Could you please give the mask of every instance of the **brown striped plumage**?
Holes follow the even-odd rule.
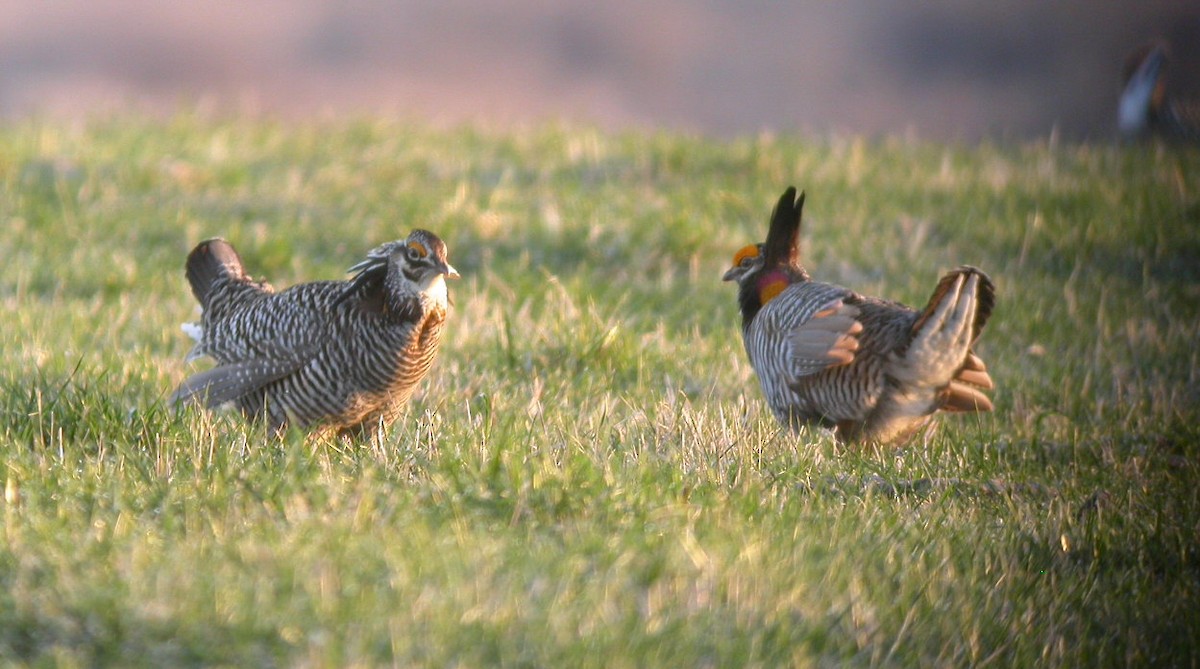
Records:
[[[993,407],[983,391],[993,386],[983,362],[971,350],[994,306],[994,289],[988,277],[975,268],[963,266],[943,276],[925,309],[919,312],[897,303],[863,296],[843,287],[811,280],[800,263],[798,241],[804,195],[789,187],[775,208],[766,242],[745,247],[737,253],[723,280],[738,282],[744,344],[771,409],[779,420],[790,427],[813,424],[836,429],[839,440],[884,443],[902,442],[925,425],[936,411],[989,411]]]
[[[1171,142],[1200,142],[1200,104],[1194,101],[1181,100],[1168,90],[1166,73],[1168,58],[1166,44],[1154,43],[1136,50],[1128,59],[1124,70],[1122,90],[1118,102],[1118,130],[1125,139],[1136,139],[1151,136]]]
[[[198,343],[187,359],[207,355],[215,359],[218,366],[187,378],[173,394],[172,403],[196,401],[210,407],[231,403],[249,417],[264,419],[277,430],[290,425],[319,432],[330,431],[365,437],[396,418],[435,359],[449,304],[444,278],[459,276],[447,261],[445,244],[433,233],[416,229],[404,240],[389,242],[370,251],[367,259],[350,269],[358,274],[350,281],[323,281],[300,284],[277,293],[270,285],[250,279],[233,247],[219,238],[200,243],[187,258],[187,277],[203,311],[201,326],[184,325]]]

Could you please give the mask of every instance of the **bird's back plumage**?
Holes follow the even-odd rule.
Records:
[[[320,281],[301,284],[277,292],[267,284],[250,279],[232,246],[220,239],[203,242],[190,254],[185,272],[203,311],[197,351],[216,360],[218,366],[187,378],[172,395],[175,402],[199,401],[210,407],[230,403],[249,416],[263,418],[276,429],[287,426],[364,434],[396,417],[430,367],[436,355],[447,310],[444,276],[458,276],[445,260],[445,245],[431,233],[417,230],[405,240],[380,246],[355,268],[358,273],[351,281]]]

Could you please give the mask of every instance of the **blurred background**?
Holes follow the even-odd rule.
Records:
[[[240,2],[165,2],[161,0],[7,0],[0,4],[0,118],[92,116],[127,110],[166,116],[180,110],[293,118],[384,114],[442,123],[476,121],[500,126],[563,118],[608,128],[657,128],[726,136],[771,130],[819,133],[906,133],[937,140],[1024,139],[1056,134],[1067,139],[1107,139],[1115,136],[1115,101],[1124,60],[1131,50],[1157,37],[1172,44],[1171,82],[1180,90],[1200,92],[1200,3],[1195,0],[1015,0],[783,2],[760,0],[512,0],[508,2],[255,0]]]

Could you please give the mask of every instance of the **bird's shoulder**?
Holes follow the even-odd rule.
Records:
[[[772,330],[785,331],[802,325],[823,309],[837,303],[855,303],[862,298],[852,290],[836,284],[814,281],[801,281],[792,284],[764,305],[755,319],[758,327]]]

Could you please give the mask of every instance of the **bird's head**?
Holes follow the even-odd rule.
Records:
[[[799,239],[802,210],[805,199],[804,193],[797,194],[794,187],[789,187],[780,198],[773,211],[766,242],[744,246],[734,254],[732,264],[723,277],[723,281],[735,281],[744,286],[750,281],[758,281],[766,275],[778,274],[789,281],[807,280],[807,275],[800,262]]]
[[[437,235],[426,230],[415,229],[404,239],[385,243],[369,251],[366,259],[352,267],[348,271],[359,273],[352,283],[352,288],[372,285],[379,286],[385,277],[388,290],[403,294],[422,293],[445,305],[448,300],[445,278],[459,278],[459,273],[448,263],[446,245]]]
[[[441,239],[431,232],[417,228],[396,248],[391,251],[389,261],[393,269],[414,285],[422,292],[429,292],[440,286],[440,291],[445,292],[444,278],[460,278],[459,272],[448,263],[446,245]]]
[[[800,263],[799,238],[802,210],[805,198],[804,192],[797,195],[795,187],[789,187],[780,198],[772,214],[766,242],[744,246],[735,253],[731,266],[723,276],[723,281],[736,281],[739,286],[739,297],[745,322],[749,322],[761,307],[793,283],[807,280],[808,276]]]
[[[762,269],[764,257],[762,243],[746,245],[740,249],[734,254],[731,266],[723,276],[722,281],[741,281],[746,275],[754,273]]]

